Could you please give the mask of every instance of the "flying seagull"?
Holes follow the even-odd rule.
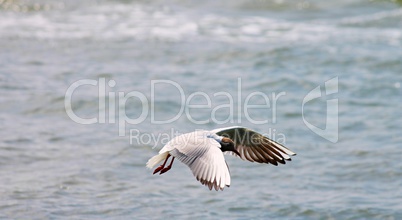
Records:
[[[159,166],[154,170],[153,174],[159,173],[162,174],[171,169],[174,159],[176,158],[189,167],[196,179],[211,189],[215,188],[216,191],[223,190],[225,186],[229,187],[231,180],[228,166],[224,158],[223,152],[237,156],[244,160],[254,162],[271,164],[277,166],[279,163],[284,164],[291,160],[290,156],[297,155],[287,148],[255,131],[244,127],[235,126],[231,127],[216,129],[211,131],[201,130],[180,135],[169,141],[159,152],[159,154],[149,159],[146,166],[151,169],[163,161],[163,164]],[[167,160],[172,157],[170,164],[166,166]]]

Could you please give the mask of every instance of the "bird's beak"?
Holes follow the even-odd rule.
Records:
[[[239,152],[235,149],[231,150],[241,158],[241,156]]]

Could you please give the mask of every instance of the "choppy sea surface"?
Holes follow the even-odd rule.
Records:
[[[221,219],[402,219],[402,6],[400,1],[373,0],[305,1],[298,0],[248,1],[160,1],[100,0],[94,1],[0,0],[0,219],[7,219]],[[145,168],[146,161],[157,152],[170,137],[199,129],[211,129],[235,125],[247,126],[281,142],[297,153],[291,162],[278,166],[251,163],[226,155],[232,177],[231,187],[219,192],[212,191],[198,183],[185,165],[175,161],[172,170],[163,175],[153,176],[151,170]],[[332,142],[309,129],[306,123],[325,129],[328,109],[337,109],[338,119],[332,114],[329,121],[339,124],[328,136]],[[303,104],[304,98],[319,85],[323,95]],[[338,79],[332,94],[325,94],[325,82]],[[71,112],[77,116],[75,121],[66,112],[66,98],[71,97]],[[243,109],[247,103],[258,104],[260,108]],[[337,107],[333,105],[327,100],[337,100]],[[78,118],[89,124],[77,123]]]

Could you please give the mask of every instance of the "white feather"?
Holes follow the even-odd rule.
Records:
[[[146,164],[147,167],[151,169],[152,168],[161,162],[165,160],[169,153],[168,152],[164,152],[164,153],[156,155],[151,158],[150,158]]]
[[[198,131],[196,132],[188,133],[183,137],[172,139],[172,142],[169,142],[167,149],[172,149],[169,153],[176,158],[190,167],[194,176],[201,181],[201,180],[208,185],[216,184],[212,186],[221,189],[223,189],[228,182],[226,180],[229,173],[222,151],[220,149],[220,144],[213,138],[208,138],[209,131]]]

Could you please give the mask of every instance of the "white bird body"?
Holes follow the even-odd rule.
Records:
[[[163,161],[165,162],[155,170],[154,173],[160,172],[160,174],[164,173],[170,169],[175,158],[179,160],[190,168],[193,174],[203,185],[207,185],[211,191],[213,187],[217,190],[219,189],[223,190],[225,186],[230,186],[231,181],[230,176],[229,169],[224,158],[223,152],[227,151],[245,160],[262,163],[271,163],[277,166],[277,162],[285,164],[284,160],[290,160],[289,155],[296,155],[285,147],[265,137],[258,133],[246,128],[237,127],[231,127],[212,130],[214,131],[198,130],[193,132],[180,135],[169,141],[159,152],[159,154],[151,158],[147,163],[147,167],[151,168]],[[174,156],[169,166],[165,167],[166,162],[170,156]],[[258,140],[260,139],[265,142],[254,143],[254,139]],[[250,135],[255,135],[255,137],[250,137]]]

